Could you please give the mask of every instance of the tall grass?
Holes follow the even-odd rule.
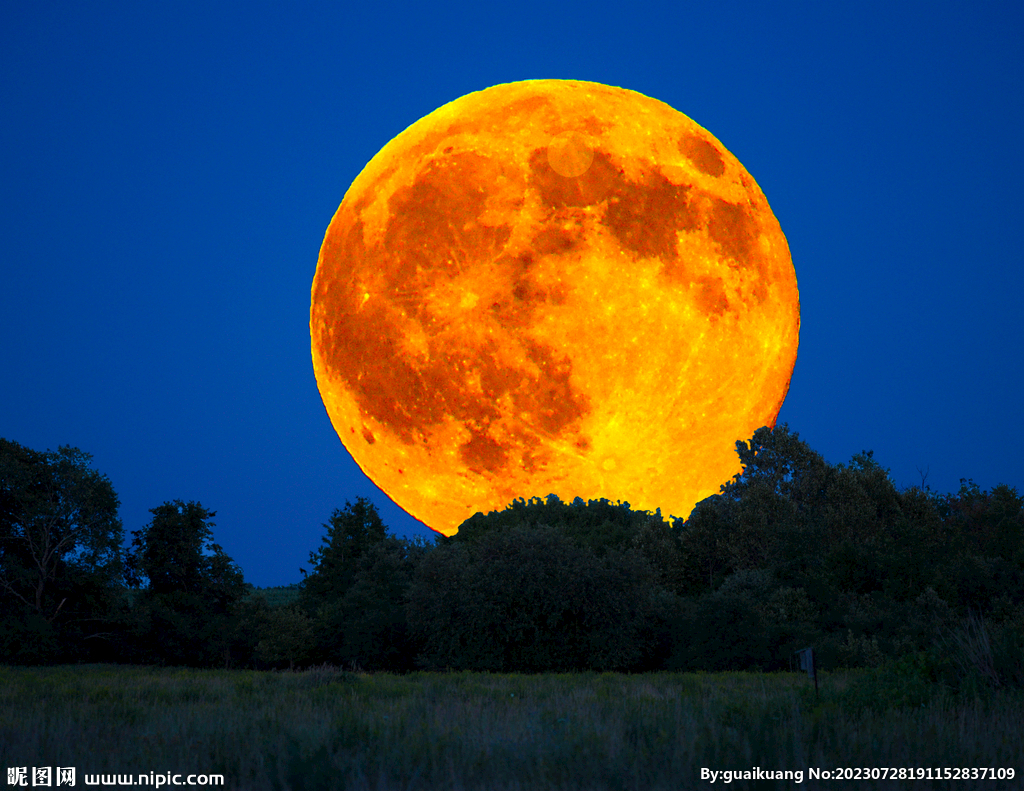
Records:
[[[233,789],[488,789],[674,789],[701,787],[700,768],[803,770],[803,788],[835,788],[836,780],[820,784],[806,780],[807,767],[1016,767],[1017,780],[919,783],[919,788],[1021,788],[1024,730],[1021,691],[1000,689],[983,698],[952,695],[934,684],[902,696],[891,694],[892,679],[866,670],[823,674],[817,699],[807,677],[796,674],[579,674],[513,675],[417,673],[405,676],[352,674],[325,667],[294,673],[103,666],[66,666],[53,668],[0,668],[0,763],[4,766],[74,766],[81,773],[220,772]],[[735,781],[733,788],[793,788],[794,782],[774,781],[758,785]],[[855,789],[896,787],[863,781]]]
[[[971,610],[955,629],[946,629],[935,646],[942,652],[953,672],[951,676],[957,686],[965,684],[980,684],[992,688],[1011,687],[1024,688],[1024,633],[1023,624],[997,624],[992,627],[995,631],[994,636],[990,634],[990,628],[986,621]]]

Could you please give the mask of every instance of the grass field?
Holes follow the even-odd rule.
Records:
[[[436,789],[501,791],[505,789],[684,789],[725,786],[721,775],[714,784],[701,779],[701,769],[801,771],[803,780],[735,781],[728,788],[892,788],[1007,789],[1024,787],[1024,696],[1018,689],[967,698],[951,696],[930,685],[881,680],[867,671],[821,674],[818,699],[806,675],[753,673],[508,675],[418,673],[405,676],[352,674],[325,667],[297,673],[83,665],[48,668],[0,668],[0,763],[3,767],[75,766],[79,788],[86,773],[220,773],[227,789]],[[1015,768],[1014,780],[886,782],[808,779],[809,768]]]

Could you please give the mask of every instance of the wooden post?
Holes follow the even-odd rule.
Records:
[[[807,671],[809,677],[814,680],[816,697],[818,696],[818,682],[814,662],[813,647],[809,647],[796,652],[800,658],[800,669]]]

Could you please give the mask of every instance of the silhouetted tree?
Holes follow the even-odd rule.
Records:
[[[143,654],[159,661],[176,664],[207,665],[225,661],[236,624],[235,608],[246,592],[242,571],[213,540],[213,513],[199,503],[176,500],[151,509],[154,518],[144,529],[135,532],[128,560],[129,579],[136,585],[144,585],[137,599],[136,628]]]
[[[957,548],[982,557],[998,558],[1024,568],[1024,496],[1019,495],[1015,488],[1002,484],[995,487],[990,492],[983,490],[970,479],[961,479],[959,492],[942,497],[942,508],[946,521],[955,528],[959,540]]]
[[[123,528],[117,514],[119,501],[108,478],[90,467],[91,455],[66,445],[57,451],[38,452],[0,438],[0,608],[0,657],[19,662],[45,661],[70,656],[102,655],[103,640],[112,636],[112,624],[121,594]]]
[[[606,499],[583,501],[581,497],[570,503],[564,503],[555,494],[549,494],[546,498],[516,499],[501,511],[476,514],[461,524],[452,540],[459,542],[474,542],[492,533],[500,533],[521,525],[545,525],[557,528],[580,545],[588,547],[600,558],[610,549],[623,551],[630,547],[639,531],[652,519],[661,520],[660,513],[653,515],[647,512],[631,510],[629,503],[612,503]]]
[[[807,516],[823,505],[832,470],[824,460],[784,424],[773,429],[759,428],[749,442],[740,441],[735,444],[744,470],[723,486],[721,492],[700,502],[685,523],[678,528],[686,590],[691,594],[717,588],[728,575],[737,571],[786,565],[791,576],[809,563],[808,553],[817,542],[821,526]]]
[[[1007,559],[1019,543],[1020,501],[1012,490],[997,487],[991,495],[965,485],[957,497],[942,498],[915,487],[900,492],[869,450],[855,455],[848,465],[827,463],[784,424],[774,429],[760,428],[749,442],[736,443],[744,469],[716,495],[700,503],[686,523],[678,526],[683,600],[675,634],[674,665],[709,669],[740,664],[766,646],[775,663],[794,640],[813,641],[824,664],[877,663],[881,657],[924,648],[928,608],[979,606],[993,607],[1000,594],[1013,603],[1021,587],[1018,566]],[[760,597],[720,593],[727,582],[746,572],[767,573],[774,588]],[[715,623],[738,622],[746,636],[718,634]],[[764,632],[767,643],[750,643]]]
[[[314,638],[311,654],[312,660],[373,670],[403,671],[412,669],[416,650],[411,644],[405,610],[408,590],[415,566],[427,551],[427,544],[421,540],[400,539],[390,535],[373,502],[361,497],[332,512],[321,547],[310,555],[312,570],[304,573],[300,602],[312,619]]]
[[[400,672],[413,670],[416,650],[405,614],[410,585],[417,565],[428,551],[428,546],[421,539],[409,540],[388,535],[383,540],[369,546],[356,561],[355,573],[344,595],[321,605],[316,612],[315,627],[322,659],[335,664],[358,667],[364,670]]]
[[[675,594],[683,594],[687,585],[680,538],[683,531],[665,521],[656,514],[650,515],[635,527],[630,538],[629,546],[638,550],[654,571],[656,584],[666,591]]]
[[[685,602],[675,623],[675,649],[669,659],[667,668],[674,671],[715,671],[757,669],[776,669],[773,665],[777,660],[771,649],[767,624],[757,605],[766,598],[773,587],[768,574],[762,571],[744,570],[731,574],[717,590],[698,599]]]
[[[372,502],[359,496],[354,504],[346,500],[344,509],[335,509],[325,527],[327,533],[322,539],[322,546],[310,554],[311,572],[300,570],[303,575],[301,602],[311,612],[326,603],[339,601],[345,594],[352,583],[359,559],[374,545],[383,541],[387,534],[387,529]]]

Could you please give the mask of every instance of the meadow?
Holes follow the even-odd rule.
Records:
[[[228,789],[334,789],[569,790],[683,789],[724,786],[721,774],[712,785],[700,770],[788,770],[802,773],[802,783],[791,780],[733,781],[729,788],[849,788],[1020,789],[1024,751],[1024,692],[1018,689],[953,693],[898,669],[821,672],[818,696],[805,673],[559,674],[414,673],[405,675],[354,673],[323,666],[295,673],[102,665],[50,667],[0,667],[0,766],[76,766],[80,788],[86,773],[221,773]],[[896,781],[810,779],[808,770],[840,768],[1013,767],[1015,779]]]

